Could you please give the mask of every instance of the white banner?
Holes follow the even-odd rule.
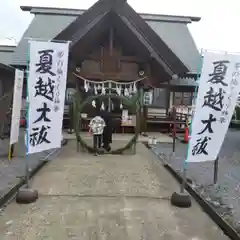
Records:
[[[28,123],[28,135],[27,140],[28,154],[44,151],[49,149],[61,147],[62,131],[62,126],[64,109],[67,73],[68,65],[68,61],[69,43],[40,42],[36,41],[30,41],[30,63],[29,68],[28,91],[29,100]]]
[[[15,71],[14,87],[13,98],[12,110],[11,127],[10,140],[10,144],[14,144],[18,142],[19,134],[20,120],[21,114],[21,110],[22,96],[23,86],[24,72],[17,69]]]
[[[234,111],[239,91],[240,93],[240,56],[227,54],[218,54],[211,52],[206,52],[204,56],[203,66],[201,75],[196,104],[195,112],[192,124],[192,130],[188,153],[188,162],[196,162],[211,161],[216,159],[219,153],[230,123]]]

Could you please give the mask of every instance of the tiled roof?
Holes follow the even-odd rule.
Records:
[[[148,14],[139,14],[146,22],[161,38],[165,43],[188,68],[193,73],[197,72],[199,57],[200,59],[199,53],[187,25],[193,21],[199,21],[201,18],[194,17]],[[25,32],[17,47],[12,60],[12,65],[26,65],[28,50],[28,40],[31,38],[45,40],[51,40],[54,38],[70,24],[80,15],[86,10],[71,9],[51,8],[32,7],[26,6],[28,7],[20,7],[25,11],[29,11],[35,15],[27,30]]]
[[[7,65],[10,65],[12,62],[12,57],[15,50],[16,46],[8,45],[0,45],[0,63]]]

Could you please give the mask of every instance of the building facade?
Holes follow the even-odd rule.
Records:
[[[11,66],[12,62],[12,57],[15,50],[15,46],[4,45],[0,45],[0,97],[12,90],[14,81],[14,68]]]
[[[99,81],[110,80],[125,82],[137,80],[141,76],[147,77],[144,81],[143,88],[153,91],[153,103],[145,109],[145,119],[149,118],[152,113],[156,117],[157,114],[167,114],[173,105],[191,105],[192,95],[194,91],[200,56],[187,25],[200,20],[198,17],[157,15],[151,14],[138,14],[134,10],[125,0],[100,0],[87,10],[51,8],[24,6],[21,9],[35,15],[33,19],[16,48],[12,58],[12,66],[25,70],[28,61],[27,57],[29,39],[44,41],[48,40],[57,41],[70,41],[69,67],[68,71],[67,88],[75,88],[77,83],[81,89],[82,83],[73,73],[81,75],[82,78]]]
[[[10,117],[10,111],[12,99],[12,92],[14,83],[15,69],[10,65],[12,62],[12,56],[16,46],[0,45],[0,137],[2,138],[6,131],[7,132],[8,132],[9,121]]]

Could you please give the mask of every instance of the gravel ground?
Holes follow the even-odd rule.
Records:
[[[188,163],[188,177],[192,179],[196,188],[204,198],[210,202],[216,210],[218,212],[240,233],[240,146],[240,131],[238,130],[229,129],[227,134],[219,156],[219,166],[218,183],[213,186],[213,177],[214,167],[213,162],[195,163]],[[181,171],[185,158],[187,145],[177,140],[175,157],[173,160],[169,157],[172,152],[172,144],[158,144],[154,149],[155,152],[163,156],[166,161],[171,164],[174,169],[178,171]]]
[[[25,150],[24,143],[24,134],[21,130],[19,142],[15,147],[15,157],[10,161],[9,162],[7,157],[8,149],[9,139],[4,140],[0,140],[0,197],[2,196],[8,191],[15,185],[25,176],[26,162]],[[30,170],[35,168],[39,163],[41,161],[49,155],[53,150],[49,150],[41,153],[30,155],[28,159],[29,161],[29,166]],[[50,158],[54,157],[53,156],[52,154]]]

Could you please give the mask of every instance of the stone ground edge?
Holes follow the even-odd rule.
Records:
[[[205,199],[198,193],[196,191],[189,183],[186,183],[186,189],[189,193],[198,203],[202,208],[209,216],[223,231],[230,239],[235,240],[240,240],[240,235],[221,217]],[[9,201],[13,199],[18,190],[25,184],[25,179],[21,179],[21,180],[0,198],[0,209],[3,209],[7,205]],[[146,142],[142,143],[150,150],[154,153],[154,155],[158,157],[167,171],[180,183],[182,182],[182,176],[176,171],[168,164],[167,164],[161,156],[156,155],[156,154]],[[51,154],[48,154],[45,158],[41,160],[39,164],[30,172],[30,178],[34,177],[35,173],[36,174],[49,162],[48,159]],[[67,145],[67,140],[63,140],[62,145],[63,146]],[[52,153],[56,153],[59,149],[55,149]]]
[[[4,195],[0,197],[0,210],[4,209],[12,199],[14,199],[17,192],[26,182],[25,179],[21,179],[18,183],[11,187],[10,191],[9,189]],[[49,157],[53,155],[59,151],[59,149],[54,149],[51,153],[47,154],[47,156],[41,159],[37,166],[29,172],[29,177],[30,179],[34,177],[34,175],[38,173],[49,161],[48,160]],[[63,146],[65,146],[66,145],[68,141],[64,139],[61,144]]]
[[[185,187],[185,188],[189,193],[202,208],[204,212],[208,214],[208,215],[222,230],[226,236],[233,240],[240,240],[240,236],[234,228],[220,216],[206,200],[192,187],[190,183],[186,182]],[[156,154],[149,145],[145,142],[146,143],[143,143],[148,149],[152,151],[154,155],[158,157],[161,162],[166,170],[181,184],[183,180],[182,176],[167,163],[164,159],[164,158]]]

